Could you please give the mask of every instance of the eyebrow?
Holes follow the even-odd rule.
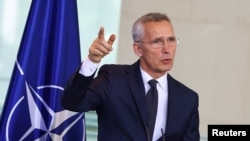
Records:
[[[161,36],[162,37],[156,37],[152,39],[152,41],[161,39],[161,40],[165,38]],[[167,37],[167,39],[176,38],[174,35],[172,36]]]

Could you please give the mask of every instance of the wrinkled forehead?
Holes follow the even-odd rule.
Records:
[[[142,36],[143,38],[146,37],[165,37],[163,38],[174,36],[174,32],[173,27],[169,22],[165,21],[161,21],[159,22],[148,22],[144,24],[143,28],[143,32]]]

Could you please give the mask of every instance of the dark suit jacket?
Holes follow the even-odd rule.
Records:
[[[139,60],[134,65],[105,65],[100,68],[97,78],[93,76],[89,77],[84,77],[77,72],[69,82],[69,84],[65,89],[62,99],[62,106],[70,110],[80,112],[85,112],[91,110],[96,110],[98,117],[98,141],[148,141],[146,128],[147,126],[147,115],[145,91],[139,65]],[[167,76],[169,93],[166,131],[164,134],[166,141],[199,141],[199,124],[198,101],[198,95],[193,91],[176,80],[168,74]]]

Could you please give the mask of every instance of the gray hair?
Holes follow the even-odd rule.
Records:
[[[158,13],[149,13],[145,15],[144,15],[138,19],[137,19],[133,25],[132,29],[132,33],[133,41],[136,42],[140,40],[141,40],[142,37],[144,32],[143,28],[145,23],[151,22],[155,22],[166,21],[170,23],[171,25],[171,22],[169,18],[166,14]]]

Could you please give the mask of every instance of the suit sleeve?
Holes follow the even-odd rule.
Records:
[[[198,100],[199,102],[198,98],[199,99],[197,94],[194,96],[196,96],[195,100],[195,104],[191,118],[190,123],[189,121],[188,126],[186,132],[184,136],[183,141],[200,141],[199,125],[199,116],[198,107],[199,103]]]
[[[61,103],[63,107],[69,110],[79,112],[84,112],[92,110],[97,110],[101,108],[103,103],[106,101],[110,88],[111,85],[109,71],[109,67],[105,67],[105,65],[100,68],[97,78],[96,76],[94,79],[94,74],[91,76],[87,77],[80,74],[79,72],[74,75],[65,88],[63,95],[61,99]]]
[[[79,112],[83,112],[84,109],[81,108],[81,104],[83,100],[86,95],[86,94],[88,87],[91,83],[93,79],[93,75],[89,77],[86,77],[77,72],[72,76],[68,82],[68,83],[64,89],[63,96],[62,94],[61,101],[61,105],[65,108],[69,110]]]

